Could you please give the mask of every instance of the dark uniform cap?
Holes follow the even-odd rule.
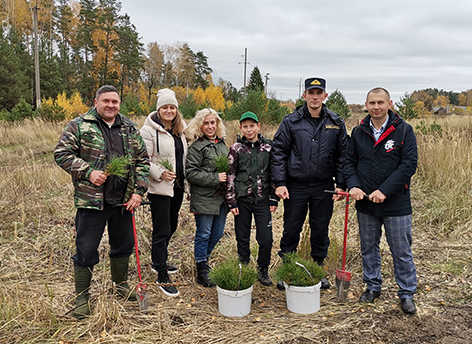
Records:
[[[259,123],[259,121],[257,115],[252,112],[248,111],[249,112],[246,112],[241,116],[240,121],[241,123],[243,120],[250,119],[251,119],[258,123]]]
[[[322,78],[309,78],[305,80],[305,90],[309,90],[311,89],[318,88],[324,90],[326,90],[326,80]]]

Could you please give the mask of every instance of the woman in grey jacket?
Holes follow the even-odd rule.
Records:
[[[218,173],[215,164],[215,156],[227,156],[228,149],[224,140],[225,132],[225,126],[215,110],[206,108],[197,112],[195,116],[189,124],[186,134],[188,139],[193,142],[189,149],[186,162],[186,178],[191,184],[191,193],[190,210],[194,213],[196,224],[196,229],[194,249],[198,273],[196,282],[206,287],[215,286],[208,278],[209,267],[207,263],[213,249],[223,235],[226,219],[227,209],[225,203],[225,191],[220,184],[226,182],[226,173]]]
[[[146,145],[151,162],[148,195],[150,201],[153,226],[152,241],[152,270],[158,273],[158,278],[156,282],[166,296],[179,296],[179,291],[172,285],[168,274],[177,272],[177,267],[167,264],[168,252],[168,245],[172,235],[177,230],[179,211],[183,200],[184,188],[184,167],[187,151],[187,141],[183,133],[186,127],[184,120],[178,109],[178,104],[174,92],[169,89],[162,89],[158,91],[157,110],[153,112],[147,117],[143,126],[140,131]]]

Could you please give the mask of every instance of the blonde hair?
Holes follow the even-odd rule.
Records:
[[[176,115],[174,119],[172,121],[172,134],[178,136],[182,135],[185,128],[185,123],[183,117],[178,108],[176,110]],[[158,117],[161,121],[161,117],[159,112],[160,108],[157,111],[157,119]]]
[[[217,124],[216,135],[220,139],[225,137],[226,132],[226,128],[221,118],[215,110],[211,108],[206,108],[196,112],[195,116],[190,122],[185,132],[187,139],[190,143],[195,141],[199,139],[204,136],[204,135],[201,129],[206,116],[211,115],[215,116]]]

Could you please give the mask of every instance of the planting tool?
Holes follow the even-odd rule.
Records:
[[[345,271],[346,254],[347,240],[348,220],[349,198],[349,192],[340,192],[328,190],[325,190],[325,192],[340,195],[344,195],[346,198],[345,216],[344,227],[343,252],[342,266],[342,270],[336,270],[336,277],[337,299],[340,302],[344,302],[347,300],[348,294],[351,278],[351,272]]]
[[[137,235],[136,227],[135,214],[134,209],[131,209],[132,220],[134,237],[135,245],[135,250],[137,265],[137,269],[138,273],[139,281],[135,288],[137,297],[138,305],[140,312],[147,312],[148,308],[148,301],[147,284],[142,283],[142,279],[140,262]],[[123,206],[123,211],[127,205],[127,203],[121,204],[115,206]],[[150,202],[142,202],[141,205],[150,204]]]

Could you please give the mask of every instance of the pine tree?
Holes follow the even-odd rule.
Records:
[[[4,108],[10,111],[18,102],[21,96],[32,94],[31,89],[31,77],[33,76],[32,59],[26,50],[26,47],[22,40],[19,32],[14,26],[10,28],[9,33],[4,33],[2,25],[0,27],[0,109]],[[32,103],[32,98],[27,100]]]
[[[416,118],[417,114],[414,107],[415,104],[410,93],[406,92],[401,98],[400,96],[400,101],[395,104],[397,106],[398,110],[398,114],[404,119],[409,119]]]
[[[263,91],[264,89],[264,85],[261,74],[258,67],[256,66],[251,73],[249,81],[247,88],[247,91],[253,90],[258,91]]]
[[[329,95],[327,101],[326,100],[326,105],[329,109],[338,114],[343,118],[345,119],[349,117],[350,117],[350,110],[348,106],[345,98],[343,94],[337,89],[334,92]]]

